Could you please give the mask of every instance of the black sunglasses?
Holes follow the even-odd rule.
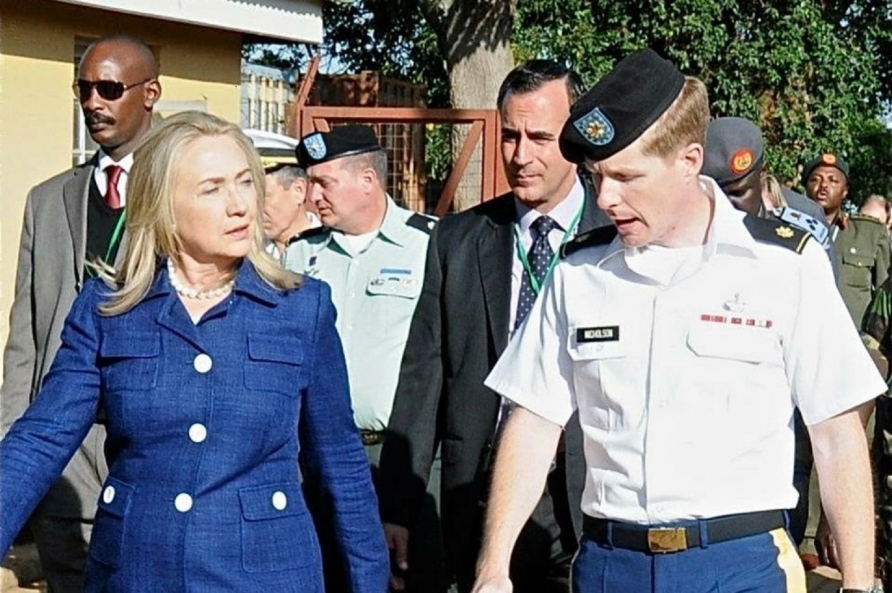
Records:
[[[148,78],[141,81],[128,85],[121,82],[108,80],[90,81],[82,79],[78,79],[73,85],[73,90],[76,97],[82,102],[87,101],[92,94],[92,90],[95,89],[101,98],[108,101],[115,101],[121,98],[126,91],[150,81],[154,79]]]

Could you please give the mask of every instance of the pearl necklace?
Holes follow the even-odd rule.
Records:
[[[197,289],[187,286],[181,281],[177,275],[173,261],[169,258],[167,262],[170,283],[177,293],[187,298],[200,300],[204,299],[211,300],[222,296],[231,291],[234,284],[234,278],[215,288],[211,289]]]

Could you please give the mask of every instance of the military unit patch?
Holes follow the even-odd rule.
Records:
[[[730,163],[730,168],[733,173],[738,174],[745,173],[753,166],[755,159],[753,151],[747,147],[736,152],[732,157]]]
[[[325,157],[327,151],[324,139],[320,133],[316,133],[303,139],[304,146],[307,152],[313,159],[318,160]]]

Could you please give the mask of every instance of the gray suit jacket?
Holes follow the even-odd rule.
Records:
[[[14,300],[10,314],[10,331],[4,354],[3,382],[0,388],[0,435],[5,435],[12,423],[21,416],[37,394],[43,379],[49,370],[60,344],[60,335],[67,315],[84,282],[87,223],[87,203],[95,159],[55,176],[33,188],[27,197],[20,246]],[[42,510],[48,515],[72,518],[93,518],[102,481],[107,474],[103,451],[105,430],[96,424],[75,454],[59,481],[44,500]]]

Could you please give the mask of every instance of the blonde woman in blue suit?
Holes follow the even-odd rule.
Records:
[[[236,127],[210,115],[191,112],[173,116],[152,131],[137,152],[130,179],[127,229],[131,238],[119,270],[104,269],[80,294],[65,325],[61,348],[39,396],[0,445],[0,551],[5,552],[38,501],[60,472],[98,415],[108,426],[106,449],[110,474],[100,495],[87,569],[86,592],[271,591],[323,592],[322,569],[316,534],[301,491],[297,457],[326,487],[333,502],[344,567],[353,592],[384,593],[390,569],[366,459],[352,419],[344,359],[327,285],[280,269],[262,250],[262,229],[256,221],[263,194],[263,172],[250,141]]]

